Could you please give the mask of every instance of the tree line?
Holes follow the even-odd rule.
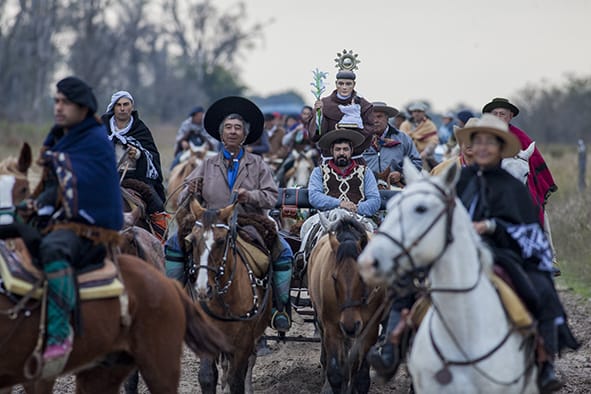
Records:
[[[246,7],[242,1],[222,12],[211,0],[193,1],[171,0],[129,0],[122,2],[111,0],[0,0],[0,119],[31,122],[42,120],[51,108],[51,97],[56,76],[78,75],[94,87],[99,104],[99,111],[103,111],[112,93],[118,90],[128,90],[137,98],[141,98],[140,107],[144,116],[164,120],[185,116],[189,109],[197,104],[206,104],[217,97],[242,94],[245,88],[238,75],[238,69],[240,58],[262,38],[263,24],[259,23],[246,24]]]

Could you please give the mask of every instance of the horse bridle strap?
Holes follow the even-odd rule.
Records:
[[[504,382],[494,378],[477,366],[478,363],[485,360],[490,357],[504,345],[515,331],[515,326],[512,326],[498,344],[481,356],[471,359],[463,348],[451,329],[448,325],[434,300],[432,299],[432,306],[435,313],[431,315],[429,321],[429,335],[431,343],[438,357],[444,365],[444,370],[448,366],[470,366],[487,379],[498,385],[511,386],[517,383],[530,369],[531,365],[526,365],[523,371],[517,377],[510,381]],[[432,327],[433,317],[436,312],[445,329],[457,348],[466,360],[450,360],[445,357],[441,349],[437,344],[434,337]]]

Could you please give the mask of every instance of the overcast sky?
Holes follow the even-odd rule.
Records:
[[[461,102],[479,108],[493,97],[511,97],[527,84],[553,83],[560,84],[568,73],[591,76],[591,0],[445,0],[356,0],[246,0],[248,16],[246,23],[273,20],[264,30],[264,41],[249,53],[242,66],[242,79],[252,90],[253,94],[267,95],[292,89],[302,94],[311,104],[314,100],[309,87],[315,67],[328,72],[327,93],[333,90],[336,71],[334,60],[336,53],[346,49],[357,53],[361,62],[357,71],[357,91],[371,101],[385,101],[397,107],[415,99],[428,98],[436,111],[445,111]],[[224,9],[236,4],[236,0],[217,0],[213,3]]]

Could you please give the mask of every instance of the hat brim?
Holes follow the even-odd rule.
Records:
[[[382,112],[384,113],[390,118],[394,117],[399,114],[399,110],[389,106],[377,106],[373,105],[373,111],[376,112]]]
[[[336,129],[326,133],[318,140],[317,145],[322,149],[329,150],[334,141],[341,139],[346,139],[351,141],[353,145],[353,148],[355,148],[362,144],[366,140],[366,135],[359,131],[355,129]]]
[[[477,126],[473,127],[467,127],[458,129],[455,133],[458,143],[469,142],[474,134],[479,132],[488,133],[500,138],[504,143],[501,153],[502,158],[513,157],[519,153],[521,149],[521,145],[517,137],[510,132],[488,127]]]
[[[519,110],[516,106],[509,102],[497,101],[491,101],[483,107],[482,112],[483,113],[490,113],[496,108],[504,108],[510,110],[513,114],[514,118],[515,117],[519,114]]]
[[[221,123],[228,115],[236,113],[243,117],[245,121],[249,124],[250,131],[244,143],[246,145],[255,142],[261,135],[263,131],[264,119],[263,114],[256,104],[246,98],[235,96],[230,96],[218,100],[211,105],[207,110],[204,116],[204,127],[208,133],[214,138],[221,141],[221,137],[219,133],[219,128]]]

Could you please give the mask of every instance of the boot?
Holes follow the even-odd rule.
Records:
[[[72,348],[73,342],[73,331],[69,323],[70,315],[74,308],[76,301],[76,296],[75,285],[72,270],[67,261],[61,260],[44,264],[44,271],[46,275],[48,283],[47,308],[47,340],[46,347],[43,357],[45,363],[58,359],[67,359]]]
[[[554,366],[552,361],[549,360],[544,362],[540,368],[540,371],[538,377],[538,385],[541,394],[545,394],[554,392],[559,390],[564,385],[558,378],[556,374]]]
[[[271,327],[280,332],[287,332],[291,326],[291,318],[290,287],[292,274],[293,254],[289,246],[286,241],[279,237],[279,241],[281,245],[281,252],[278,259],[273,262],[273,276],[272,280],[275,305],[272,316]]]
[[[166,212],[154,212],[149,215],[154,235],[162,242],[166,241],[165,240],[164,236],[166,232],[168,225],[168,220],[170,219],[170,215]]]
[[[392,343],[391,338],[391,334],[398,325],[401,320],[401,312],[393,308],[390,312],[388,323],[386,328],[384,341],[382,345],[374,345],[368,353],[367,358],[370,364],[376,371],[379,377],[385,381],[390,380],[395,374],[400,364],[400,355],[399,344]]]

